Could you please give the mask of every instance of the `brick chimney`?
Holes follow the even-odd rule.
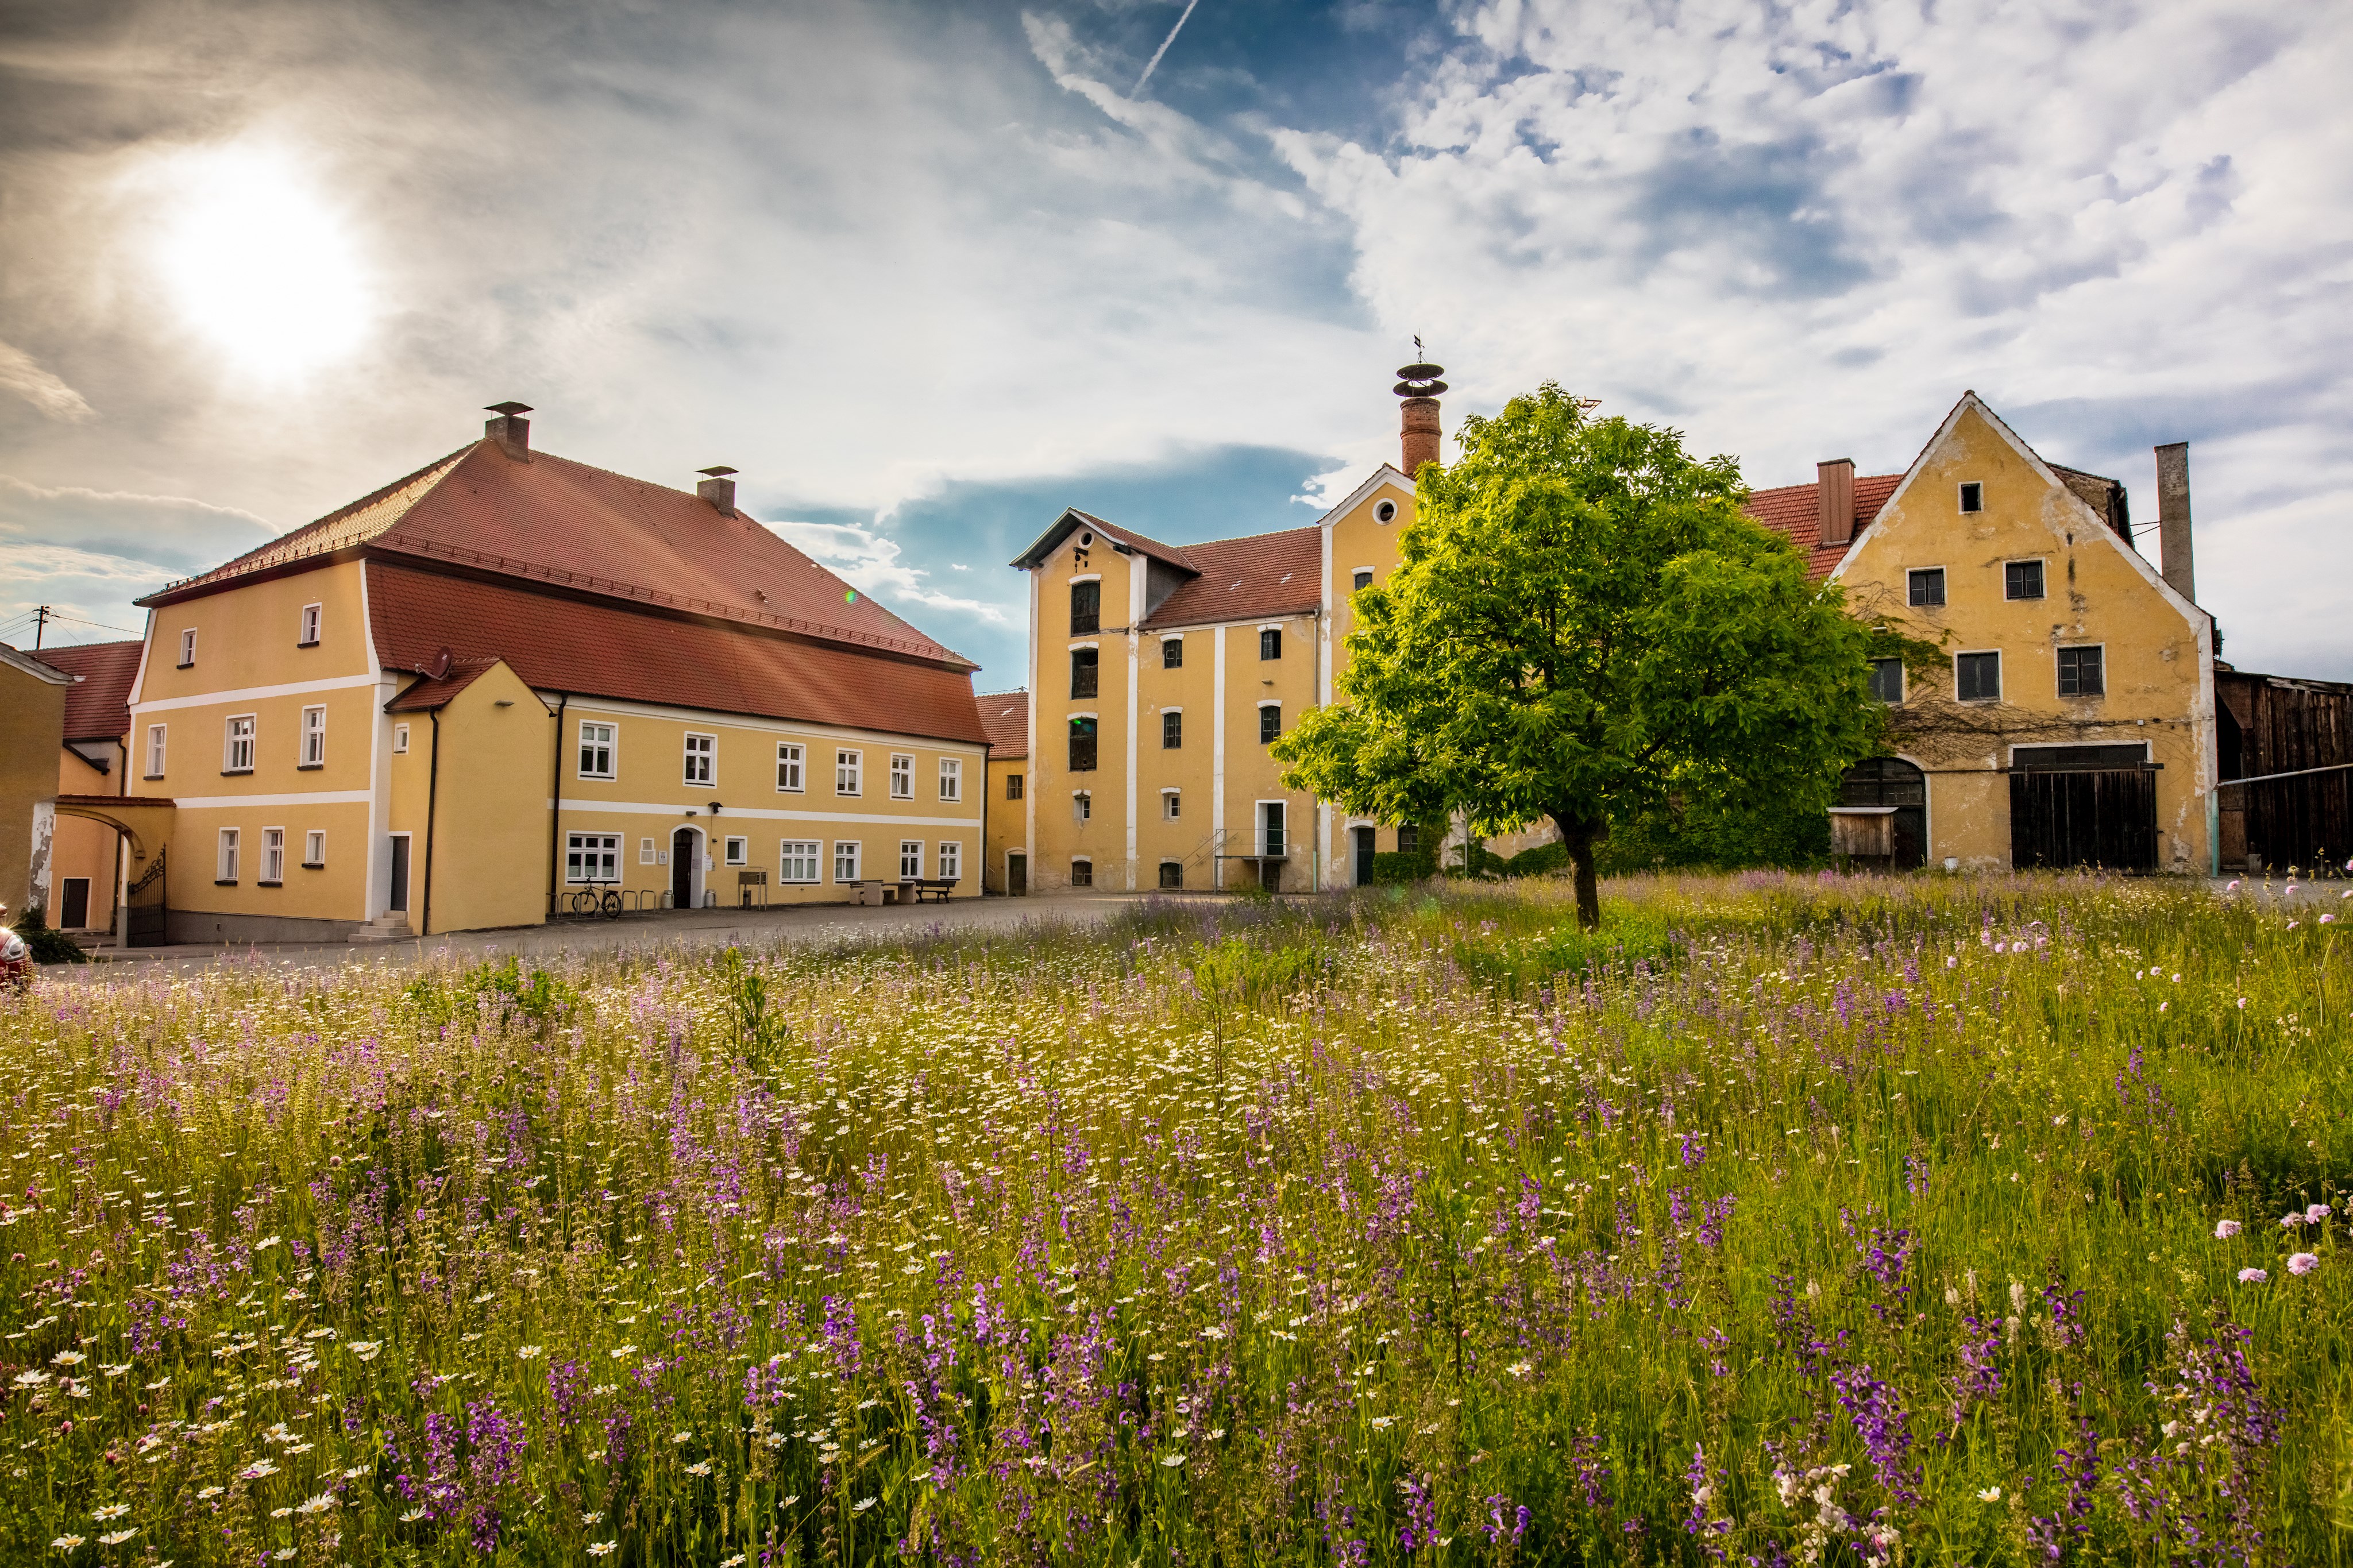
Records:
[[[1415,477],[1423,463],[1440,462],[1441,432],[1438,395],[1447,390],[1440,365],[1419,363],[1399,368],[1394,393],[1402,399],[1401,466],[1408,477]]]
[[[1855,513],[1853,484],[1854,466],[1851,458],[1818,462],[1819,542],[1823,545],[1844,545],[1852,542]]]
[[[510,459],[525,462],[532,460],[529,441],[530,422],[522,416],[532,411],[531,406],[513,401],[486,406],[496,416],[485,423],[485,438],[497,444]]]
[[[2162,577],[2183,597],[2196,603],[2189,464],[2189,442],[2177,442],[2154,447],[2158,479]]]
[[[697,486],[697,495],[722,511],[732,514],[734,510],[736,487],[733,477],[738,470],[723,465],[718,465],[697,471],[705,476]]]

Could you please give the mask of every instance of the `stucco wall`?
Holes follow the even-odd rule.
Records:
[[[46,889],[34,886],[37,851],[45,869],[50,851],[51,805],[58,792],[58,753],[62,744],[66,688],[0,661],[0,900],[14,919],[30,905],[46,901]]]

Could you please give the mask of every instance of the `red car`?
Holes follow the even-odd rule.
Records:
[[[0,924],[0,983],[22,991],[30,988],[35,965],[27,944],[23,938],[4,924]],[[7,912],[5,905],[0,905],[0,921],[5,921]]]

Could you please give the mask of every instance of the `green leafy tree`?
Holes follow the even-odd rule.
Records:
[[[1845,767],[1873,751],[1884,720],[1866,684],[1874,633],[1846,613],[1838,589],[1810,585],[1797,551],[1739,510],[1746,491],[1732,458],[1693,458],[1675,431],[1592,416],[1550,382],[1493,417],[1465,420],[1459,462],[1420,468],[1417,521],[1401,541],[1402,563],[1388,585],[1360,591],[1337,704],[1310,712],[1275,749],[1287,783],[1388,821],[1422,821],[1462,810],[1475,833],[1499,833],[1544,816],[1556,825],[1575,872],[1580,924],[1599,925],[1596,847],[1611,824],[1676,798],[1725,804],[1776,800],[1797,811],[1826,808]]]

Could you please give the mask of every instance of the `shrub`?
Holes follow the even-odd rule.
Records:
[[[37,904],[27,906],[13,929],[25,941],[33,958],[40,964],[87,963],[89,955],[70,937],[47,926],[45,909]]]

